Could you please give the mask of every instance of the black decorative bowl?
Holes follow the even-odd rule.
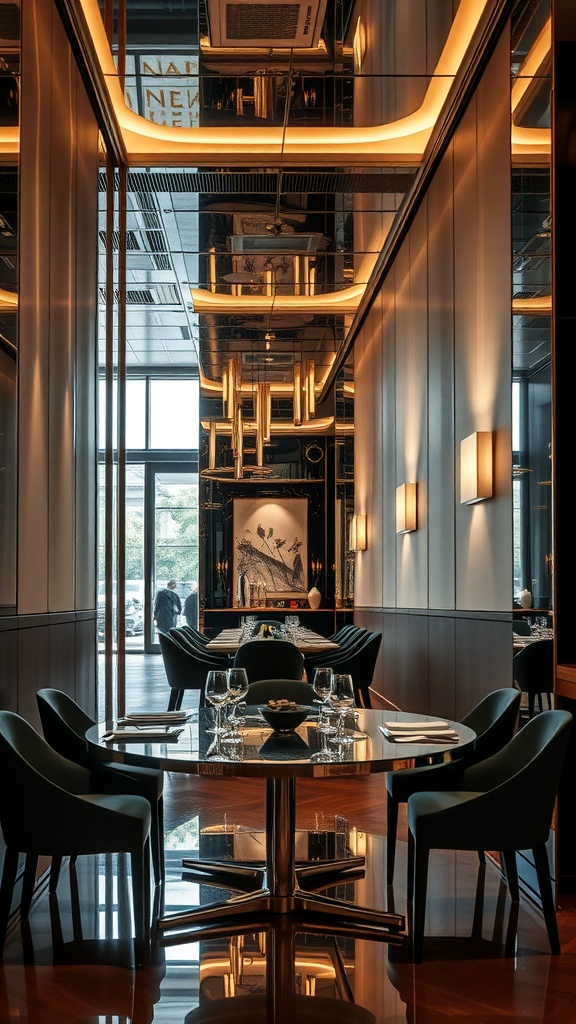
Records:
[[[260,706],[259,711],[266,722],[277,732],[292,732],[301,724],[305,721],[311,710],[308,706],[300,706],[286,710],[272,709],[266,706]]]

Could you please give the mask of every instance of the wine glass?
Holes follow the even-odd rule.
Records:
[[[345,721],[346,715],[351,709],[355,708],[356,702],[352,676],[349,674],[334,673],[332,680],[332,686],[330,694],[330,701],[332,705],[339,713],[336,740],[338,744],[353,743],[353,737],[347,736],[345,732]]]
[[[215,723],[214,728],[206,731],[215,733],[217,737],[222,733],[221,717],[221,710],[223,705],[229,698],[227,674],[227,670],[210,670],[207,675],[205,690],[205,696],[207,701],[215,707]]]
[[[249,687],[249,682],[246,669],[233,667],[227,670],[228,702],[233,706],[233,715],[231,716],[232,724],[234,724],[236,720],[237,707],[246,695]]]

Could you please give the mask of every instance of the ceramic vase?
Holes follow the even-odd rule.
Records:
[[[308,599],[310,608],[316,610],[319,606],[321,602],[321,594],[317,587],[313,586],[310,590],[308,594]]]
[[[531,592],[527,590],[523,590],[520,595],[520,599],[519,599],[521,607],[526,609],[531,607],[532,599]]]

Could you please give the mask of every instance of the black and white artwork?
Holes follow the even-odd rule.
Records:
[[[256,590],[262,600],[282,600],[305,596],[308,590],[307,571],[308,556],[307,549],[307,498],[273,499],[248,499],[235,499],[233,513],[235,602],[241,604],[238,594]]]

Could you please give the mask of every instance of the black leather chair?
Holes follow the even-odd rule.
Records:
[[[416,792],[459,788],[460,778],[465,767],[478,762],[500,750],[513,736],[517,722],[521,694],[511,686],[491,692],[462,719],[462,723],[475,731],[477,737],[472,751],[459,760],[387,773],[386,777],[387,793],[387,884],[392,886],[394,877],[395,855],[399,805],[407,802],[410,796]]]
[[[518,636],[531,636],[531,630],[529,622],[523,619],[513,619],[513,634],[516,634]]]
[[[151,850],[155,881],[160,883],[165,877],[164,854],[163,786],[164,778],[163,771],[121,763],[107,764],[89,753],[84,737],[87,730],[95,723],[66,692],[51,688],[45,688],[37,692],[37,701],[44,737],[51,747],[62,756],[91,771],[91,784],[94,791],[113,794],[129,794],[145,797],[151,805]]]
[[[554,657],[552,639],[544,639],[531,642],[513,656],[513,675],[514,681],[521,691],[526,693],[528,697],[528,717],[533,718],[536,698],[539,711],[543,710],[542,694],[546,694],[548,705],[551,709],[551,695],[553,690]]]
[[[201,632],[186,624],[183,624],[180,628],[181,631],[202,646],[206,646],[209,642],[210,638]]]
[[[332,668],[335,673],[351,674],[353,680],[357,705],[366,708],[371,708],[370,687],[372,683],[375,667],[382,640],[382,633],[371,632],[362,637],[349,648],[333,652],[326,652],[323,657],[312,662],[308,657],[305,663],[306,673],[309,679],[313,679],[314,668],[321,664]]]
[[[0,892],[0,946],[4,945],[20,853],[27,854],[20,908],[22,919],[28,918],[35,880],[38,856],[49,856],[59,864],[64,856],[73,855],[126,852],[131,858],[135,935],[135,953],[137,964],[142,965],[147,959],[150,918],[150,874],[149,835],[151,815],[149,800],[135,795],[113,795],[93,792],[91,771],[62,757],[23,719],[12,712],[0,711],[0,765],[3,778],[11,782],[0,787],[0,824],[6,845]],[[50,887],[57,885],[57,876]]]
[[[169,635],[187,652],[197,656],[211,665],[211,667],[216,669],[221,668],[227,669],[229,666],[229,659],[227,654],[206,651],[206,645],[201,643],[195,638],[187,634],[182,627],[174,627],[169,630]]]
[[[199,707],[205,706],[205,684],[208,671],[216,667],[213,663],[202,656],[185,650],[171,635],[158,633],[158,637],[167,678],[171,691],[167,710],[180,710],[185,690],[193,690],[199,693]]]
[[[234,657],[234,667],[244,667],[247,673],[250,684],[260,679],[268,679],[276,677],[289,678],[296,680],[302,679],[304,670],[304,658],[296,646],[289,641],[277,639],[257,639],[248,641],[240,646]]]
[[[546,711],[527,722],[502,750],[485,760],[464,770],[457,791],[416,792],[408,800],[409,852],[408,863],[408,896],[413,908],[412,925],[413,961],[420,962],[422,958],[429,853],[431,849],[482,850],[502,851],[511,900],[519,901],[516,850],[532,850],[551,951],[554,955],[561,952],[546,848],[560,777],[572,727],[572,716],[566,711]]]
[[[265,704],[270,700],[276,700],[284,698],[305,705],[313,706],[316,702],[315,694],[310,684],[301,680],[279,678],[259,680],[250,684],[246,698],[247,705]]]

